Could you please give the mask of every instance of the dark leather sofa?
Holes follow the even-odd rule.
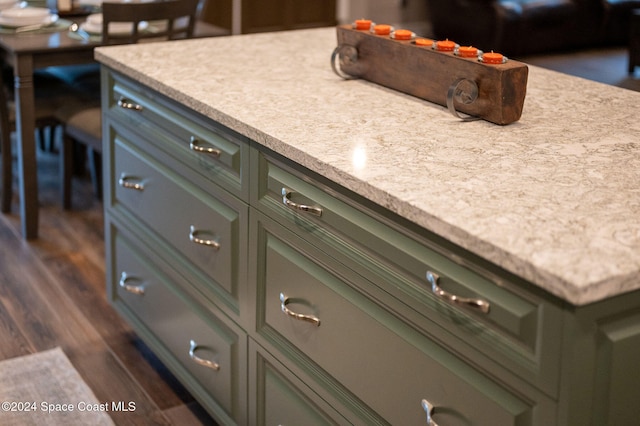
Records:
[[[450,39],[462,45],[472,45],[486,51],[493,50],[507,55],[518,56],[529,54],[627,43],[629,34],[629,19],[632,9],[640,7],[640,0],[428,0],[429,9],[434,37],[441,39]]]

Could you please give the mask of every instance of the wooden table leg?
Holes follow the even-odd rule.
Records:
[[[14,65],[15,83],[16,127],[19,186],[20,206],[20,213],[22,221],[22,234],[25,239],[35,239],[38,235],[38,213],[39,208],[37,178],[36,150],[34,134],[35,130],[33,72],[32,55],[18,56]]]

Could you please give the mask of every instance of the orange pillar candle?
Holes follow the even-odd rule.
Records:
[[[489,53],[484,53],[482,56],[482,62],[488,64],[501,64],[504,62],[504,58],[502,54],[498,53],[494,53],[493,51]]]
[[[397,40],[409,40],[412,38],[413,34],[411,31],[403,29],[399,29],[394,32],[394,38]]]
[[[460,46],[458,50],[458,55],[461,57],[469,58],[473,57],[477,57],[478,53],[478,49],[474,47],[470,46]]]
[[[419,38],[415,40],[415,44],[419,46],[423,46],[432,47],[433,45],[433,40],[429,39],[421,38]]]
[[[383,24],[379,25],[375,25],[374,27],[374,31],[376,35],[389,35],[391,31],[391,27],[390,25],[386,25]]]
[[[454,42],[447,39],[448,40],[441,41],[437,41],[436,44],[436,49],[439,51],[453,51],[455,48],[455,44]]]
[[[372,22],[371,20],[361,19],[355,21],[355,29],[358,30],[370,30]]]

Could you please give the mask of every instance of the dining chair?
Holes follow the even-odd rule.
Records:
[[[13,150],[11,136],[16,129],[16,115],[13,90],[9,82],[11,73],[0,72],[0,166],[2,171],[0,188],[1,194],[0,211],[7,214],[11,209],[13,178]],[[49,129],[53,140],[53,128],[60,124],[57,113],[60,107],[72,103],[73,96],[71,88],[58,81],[49,80],[46,76],[39,78],[34,75],[35,97],[34,113],[36,130],[39,134],[41,142],[41,148],[45,148],[42,144],[44,137],[44,129]]]
[[[135,43],[142,41],[183,39],[193,37],[195,23],[199,5],[199,0],[161,0],[152,2],[130,3],[103,3],[102,8],[103,19],[102,24],[103,44],[112,44]],[[118,22],[131,23],[131,32],[108,32],[110,24]]]
[[[166,0],[160,1],[137,3],[102,3],[102,29],[103,45],[122,44],[167,40],[185,39],[193,37],[199,0]],[[61,191],[63,208],[67,209],[71,208],[71,189],[74,143],[79,143],[87,147],[90,169],[96,197],[101,197],[101,176],[99,156],[102,151],[102,112],[98,99],[80,108],[72,107],[60,108],[57,117],[63,125],[63,141],[60,153]],[[110,23],[131,23],[131,31],[109,32]]]

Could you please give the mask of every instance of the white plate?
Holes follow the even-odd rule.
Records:
[[[7,26],[12,26],[16,27],[34,25],[40,24],[50,17],[51,14],[48,8],[25,7],[23,8],[11,8],[0,11],[0,24]]]
[[[132,24],[128,23],[111,23],[109,30],[110,34],[122,35],[131,33],[132,28]],[[81,24],[81,28],[88,33],[93,34],[102,34],[102,24],[100,23],[99,25],[92,22],[85,22]],[[148,28],[148,22],[140,22],[137,30],[142,31]]]
[[[17,28],[25,26],[36,25],[40,25],[45,26],[50,25],[56,22],[59,18],[59,16],[55,14],[51,14],[43,19],[42,18],[38,21],[31,23],[26,24],[22,22],[16,23],[15,20],[5,18],[0,15],[0,26],[11,28]]]

